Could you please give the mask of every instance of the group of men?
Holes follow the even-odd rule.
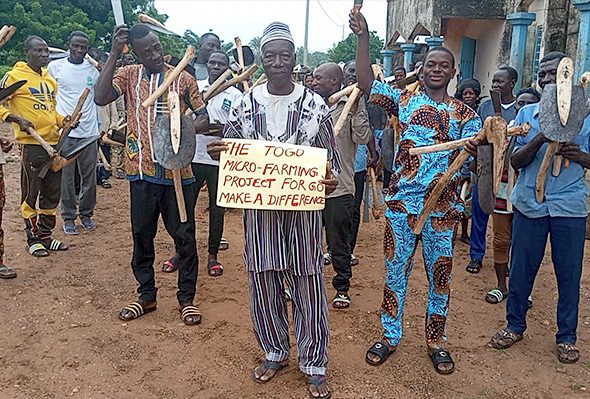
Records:
[[[261,36],[261,63],[268,81],[243,94],[233,86],[210,99],[204,108],[202,93],[230,66],[227,54],[218,51],[220,38],[207,34],[192,73],[183,70],[151,107],[142,104],[170,77],[173,67],[165,63],[163,46],[148,24],[115,27],[111,51],[100,73],[86,64],[87,36],[75,32],[70,38],[70,56],[47,69],[48,52],[46,43],[37,36],[26,41],[27,63],[18,63],[3,81],[3,87],[24,76],[29,83],[0,112],[1,119],[12,123],[22,152],[21,205],[31,254],[68,248],[51,236],[61,189],[64,229],[71,227],[77,216],[75,194],[60,187],[76,172],[47,169],[49,157],[30,134],[33,127],[51,146],[59,145],[59,128],[66,124],[80,94],[86,86],[94,91],[78,126],[70,134],[70,140],[81,141],[94,137],[97,120],[94,104],[104,107],[124,96],[126,107],[125,171],[129,181],[133,250],[131,267],[138,284],[138,299],[120,310],[118,317],[129,322],[157,309],[154,242],[160,215],[177,251],[163,271],[178,271],[178,301],[181,320],[187,325],[199,325],[203,316],[195,304],[198,263],[194,209],[199,193],[206,182],[209,193],[208,273],[219,277],[224,269],[216,257],[222,241],[224,210],[216,206],[218,159],[227,146],[221,138],[265,140],[327,149],[326,175],[321,181],[327,191],[324,211],[244,210],[244,260],[247,272],[253,329],[265,358],[251,375],[257,383],[267,383],[286,367],[290,356],[288,300],[292,303],[300,370],[306,375],[310,398],[328,398],[332,395],[326,379],[329,334],[328,303],[324,275],[325,264],[332,263],[335,269],[333,308],[344,309],[352,306],[349,294],[360,207],[359,186],[363,186],[367,166],[374,167],[378,157],[365,101],[380,106],[388,116],[398,117],[400,130],[387,197],[386,226],[384,235],[385,283],[381,315],[384,336],[367,350],[366,361],[373,366],[384,363],[401,342],[407,286],[417,245],[421,239],[429,286],[425,328],[426,348],[437,373],[450,374],[456,365],[445,347],[455,232],[465,206],[459,195],[461,176],[453,176],[419,235],[413,230],[434,188],[460,150],[414,156],[409,149],[471,137],[465,148],[477,163],[477,147],[487,143],[476,138],[483,120],[470,106],[448,94],[448,85],[456,74],[454,54],[442,46],[428,50],[419,74],[421,84],[413,91],[396,88],[374,79],[369,56],[369,30],[362,13],[352,12],[349,25],[358,38],[357,59],[343,68],[330,62],[315,69],[310,88],[292,81],[296,47],[288,26],[277,21],[269,25]],[[528,299],[550,233],[559,291],[557,344],[560,362],[576,362],[580,351],[575,347],[580,280],[587,209],[583,170],[590,166],[590,118],[574,142],[563,145],[559,153],[571,161],[572,166],[547,182],[547,197],[543,204],[536,203],[533,183],[548,141],[539,133],[538,104],[523,107],[515,118],[515,124],[531,123],[532,129],[526,138],[517,139],[511,166],[520,172],[513,194],[514,214],[506,328],[492,337],[491,346],[506,349],[523,337]],[[161,165],[154,151],[156,120],[166,117],[170,92],[179,93],[181,113],[192,115],[182,120],[183,128],[198,135],[193,164],[180,171],[187,221],[181,222],[171,171]],[[338,136],[333,128],[345,108],[346,96],[330,105],[329,97],[354,81],[366,96],[351,110]],[[550,53],[540,62],[539,86],[555,82],[557,65],[563,54]],[[91,229],[93,203],[81,199],[91,189],[81,181],[79,213],[83,227]],[[96,168],[96,140],[77,159],[79,174],[90,162]],[[501,90],[515,80],[511,69],[503,68],[494,76],[494,85]],[[140,63],[117,68],[117,62],[129,43]],[[356,162],[359,145],[367,145],[370,156],[360,168]],[[503,94],[504,109],[509,109],[514,98]],[[328,245],[327,257],[322,248],[324,226]],[[88,72],[84,80],[73,79],[83,70]]]

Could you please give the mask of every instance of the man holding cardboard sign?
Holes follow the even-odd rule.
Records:
[[[276,204],[264,209],[252,201],[251,209],[244,209],[245,261],[248,274],[251,309],[254,330],[260,345],[265,354],[265,360],[252,372],[255,382],[265,383],[272,379],[278,371],[287,366],[290,352],[287,302],[284,295],[284,282],[288,284],[292,295],[295,330],[301,371],[308,375],[308,391],[312,398],[328,398],[330,394],[326,379],[327,353],[329,333],[326,293],[324,284],[322,242],[322,214],[320,210],[306,210],[296,211],[276,210]],[[251,140],[259,140],[268,146],[268,154],[277,158],[302,155],[300,146],[326,148],[328,164],[333,163],[334,169],[339,170],[339,160],[336,153],[331,121],[328,108],[320,96],[291,80],[291,75],[295,62],[295,45],[287,25],[276,21],[266,28],[261,39],[262,61],[268,83],[256,87],[244,96],[233,110],[223,136],[234,139],[249,139],[242,142],[232,140],[229,145],[221,141],[210,143],[208,149],[211,156],[216,159],[222,151],[234,156],[241,151],[249,155],[253,147]],[[248,184],[258,190],[277,183],[270,179],[282,177],[283,166],[272,177],[267,169],[267,179],[254,177],[247,169],[250,165],[243,164],[242,178],[253,178]],[[282,202],[291,202],[291,209],[301,209],[302,187],[290,187],[288,182],[286,187],[280,187]],[[337,181],[329,177],[331,170],[317,170],[316,182],[324,187],[327,194],[336,189]],[[221,160],[220,170],[224,170],[225,156]],[[315,172],[299,170],[301,176]],[[311,167],[298,162],[294,167]],[[293,195],[300,195],[294,204]],[[285,170],[288,174],[292,170],[285,166]],[[225,192],[220,186],[219,196]]]

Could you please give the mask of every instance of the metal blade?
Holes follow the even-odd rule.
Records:
[[[0,103],[7,98],[13,94],[27,82],[26,80],[20,80],[5,88],[0,90]]]
[[[157,26],[158,25],[148,24],[152,30],[157,32],[160,33],[177,37],[181,37],[182,36],[165,28]]]
[[[498,91],[490,90],[490,95],[494,110],[497,116],[502,116],[501,94],[499,91]]]
[[[112,7],[115,20],[117,26],[125,24],[121,2],[121,0],[111,0]]]
[[[565,57],[560,62],[557,69],[556,81],[557,87],[557,103],[559,116],[562,126],[566,126],[569,118],[571,108],[572,96],[572,90],[574,74],[574,65],[572,59]]]

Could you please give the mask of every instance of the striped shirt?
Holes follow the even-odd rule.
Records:
[[[292,94],[281,96],[276,96],[269,93],[266,85],[259,86],[249,93],[245,94],[240,101],[234,104],[229,120],[224,129],[224,136],[228,138],[264,140],[323,148],[328,150],[328,159],[332,161],[335,173],[340,171],[340,160],[335,148],[332,123],[328,107],[320,96],[296,83]],[[323,272],[322,229],[322,211],[286,211],[252,210],[246,209],[244,213],[244,228],[245,242],[244,259],[248,271],[255,272],[289,270],[295,275],[311,275]]]

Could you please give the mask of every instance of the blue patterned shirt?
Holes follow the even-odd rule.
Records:
[[[382,107],[389,117],[394,114],[399,117],[400,138],[394,162],[394,172],[391,178],[390,189],[386,201],[390,210],[417,216],[422,212],[425,203],[438,181],[459,153],[458,150],[412,156],[408,153],[411,148],[442,143],[476,135],[482,127],[480,119],[473,110],[458,100],[450,97],[445,102],[439,103],[433,100],[421,89],[415,92],[403,91],[374,80],[372,87],[370,101]],[[431,216],[443,218],[451,223],[460,220],[464,205],[459,196],[459,173],[450,182],[438,201],[437,206]]]

